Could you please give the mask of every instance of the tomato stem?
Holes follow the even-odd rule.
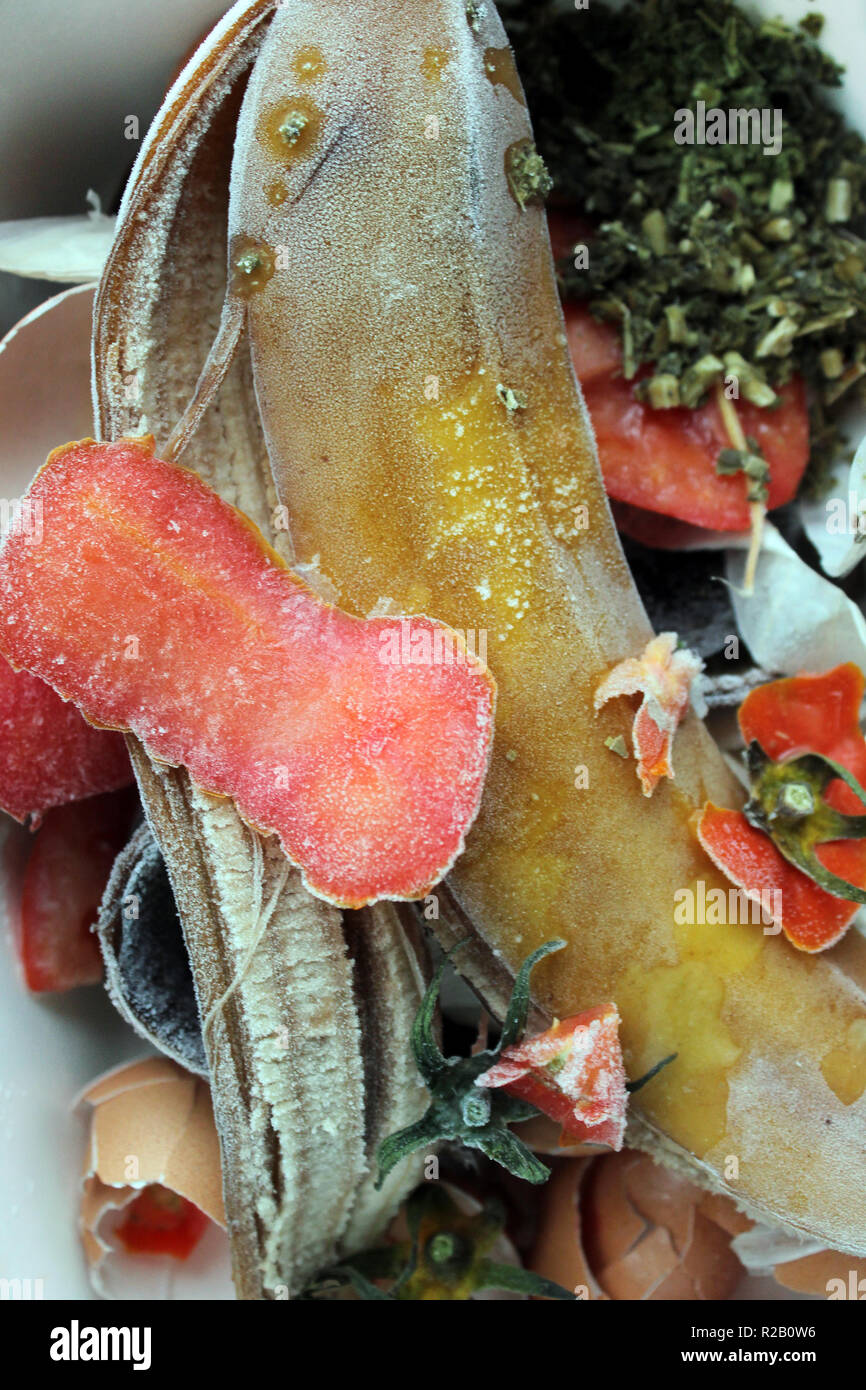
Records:
[[[744,580],[744,592],[748,595],[753,594],[756,571],[762,542],[764,523],[766,515],[766,505],[763,501],[751,500],[749,504],[751,535]],[[734,404],[725,393],[724,384],[720,379],[716,386],[716,397],[721,416],[733,449],[744,453],[748,452],[749,446]],[[750,480],[746,477],[745,483],[748,490]]]

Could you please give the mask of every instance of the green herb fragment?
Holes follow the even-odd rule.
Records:
[[[664,311],[667,334],[669,343],[674,344],[686,344],[694,340],[694,336],[688,328],[687,315],[680,304],[665,305]]]
[[[761,231],[762,239],[777,242],[787,242],[793,238],[795,231],[794,223],[787,217],[777,216],[763,224]]]
[[[698,405],[712,385],[717,382],[724,370],[724,363],[713,354],[707,354],[683,370],[680,386],[680,393],[682,405],[692,408]]]
[[[819,13],[813,13],[805,16],[799,20],[799,27],[803,29],[812,39],[817,39],[820,35],[824,27],[825,21],[825,17]]]
[[[844,369],[844,360],[839,349],[834,347],[823,350],[820,356],[821,371],[828,380],[834,380],[841,376]]]
[[[605,745],[608,749],[624,759],[628,757],[628,749],[624,737],[621,735],[606,737],[604,741]]]
[[[749,436],[747,450],[728,448],[721,450],[716,462],[716,472],[720,475],[744,474],[747,480],[747,501],[763,504],[767,502],[770,475],[768,462],[761,453],[756,441]]]
[[[825,204],[825,214],[827,221],[833,223],[846,222],[850,219],[852,211],[852,195],[851,184],[847,178],[836,178],[829,180]]]
[[[731,379],[736,381],[738,391],[745,399],[758,406],[765,407],[773,405],[778,399],[776,393],[769,384],[761,369],[747,362],[739,353],[732,351],[725,354],[724,361],[725,380]]]
[[[755,353],[758,358],[773,356],[783,357],[790,354],[798,331],[797,321],[787,317],[783,317],[777,320],[773,328],[763,335],[755,347]]]
[[[288,145],[295,144],[308,124],[309,117],[303,112],[299,110],[289,112],[283,119],[278,128],[278,134],[281,140]]]
[[[679,380],[671,373],[664,373],[655,375],[639,383],[635,389],[635,395],[640,399],[648,402],[654,409],[668,409],[677,407],[681,404]]]
[[[544,956],[564,948],[566,943],[559,939],[547,942],[528,957],[517,974],[498,1045],[466,1057],[443,1057],[433,1034],[433,1023],[441,979],[452,950],[436,971],[412,1026],[411,1043],[416,1066],[430,1093],[431,1103],[422,1120],[386,1138],[379,1147],[377,1184],[379,1188],[390,1171],[409,1154],[442,1141],[458,1142],[480,1151],[513,1174],[535,1184],[546,1181],[550,1171],[510,1129],[509,1125],[536,1115],[536,1108],[498,1088],[488,1091],[489,1103],[480,1098],[475,1079],[490,1069],[503,1049],[519,1041],[525,1031],[529,1005],[529,983],[532,969]]]
[[[508,149],[506,157],[506,170],[509,186],[514,197],[521,209],[534,202],[543,202],[553,187],[553,180],[542,157],[538,153],[535,145],[530,141],[523,140]]]
[[[668,249],[667,228],[667,223],[663,213],[657,208],[645,214],[641,221],[642,230],[653,254],[660,257],[665,255]]]
[[[495,389],[497,397],[510,415],[526,408],[527,402],[525,393],[513,389],[498,382]]]
[[[769,210],[774,213],[782,212],[792,201],[794,194],[794,185],[790,178],[777,179],[771,184],[768,202]]]

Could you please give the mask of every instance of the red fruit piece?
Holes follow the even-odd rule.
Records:
[[[102,980],[102,957],[92,927],[116,855],[125,844],[139,800],[131,789],[90,798],[50,810],[36,834],[26,868],[22,891],[19,947],[26,985],[34,992],[61,991]]]
[[[200,1240],[208,1224],[208,1217],[190,1201],[160,1184],[150,1184],[124,1210],[122,1221],[115,1227],[114,1234],[130,1253],[165,1254],[181,1260],[188,1258]]]
[[[673,780],[672,747],[675,732],[687,709],[693,681],[703,668],[700,658],[690,651],[677,649],[676,633],[661,633],[650,641],[639,658],[626,658],[615,666],[597,689],[594,699],[596,711],[614,697],[641,694],[643,698],[634,718],[632,736],[637,772],[645,796],[651,796],[658,782],[665,776]]]
[[[504,1049],[496,1063],[475,1081],[482,1088],[504,1088],[508,1093],[531,1104],[562,1126],[561,1143],[590,1142],[608,1144],[616,1150],[621,1149],[625,1133],[627,1098],[626,1081],[618,1033],[620,1021],[615,1004],[601,1006],[559,1022],[542,1034]]]
[[[125,786],[134,779],[123,735],[89,726],[75,706],[62,700],[48,684],[25,671],[16,672],[0,655],[0,807],[22,823],[31,815],[36,821],[47,809]]]
[[[77,703],[95,723],[135,731],[155,758],[188,768],[197,785],[232,797],[249,823],[277,834],[313,892],[342,906],[422,896],[453,863],[479,805],[492,735],[495,683],[453,631],[425,617],[361,620],[322,602],[271,550],[255,527],[193,473],[155,458],[151,439],[98,444],[88,440],[54,451],[30,490],[42,508],[43,536],[39,545],[11,535],[0,555],[0,603],[7,619],[0,630],[0,643],[11,660],[30,669]]]
[[[585,394],[588,387],[594,382],[622,376],[622,351],[618,329],[613,324],[597,321],[586,308],[567,303],[563,305],[569,350],[574,368]]]
[[[864,674],[852,663],[845,663],[823,674],[798,676],[768,683],[750,693],[740,708],[738,718],[745,743],[757,741],[769,757],[776,761],[808,752],[823,754],[848,769],[862,786],[866,786],[866,745],[858,719],[864,688]],[[742,812],[724,809],[707,802],[696,825],[699,840],[718,867],[751,898],[771,907],[774,892],[780,893],[781,912],[777,918],[790,942],[803,951],[815,952],[827,949],[840,939],[859,908],[857,903],[832,895],[786,860],[765,833],[751,825]],[[816,852],[822,864],[833,873],[860,888],[866,887],[866,840],[845,840],[818,845]],[[864,808],[854,792],[841,781],[833,781],[826,791],[826,803],[846,814],[864,814]]]
[[[748,531],[750,519],[742,475],[718,476],[715,465],[720,451],[731,445],[715,400],[695,409],[655,409],[635,399],[632,382],[621,377],[622,357],[618,332],[612,325],[596,323],[586,307],[564,304],[570,350],[595,433],[605,487],[611,498],[707,528],[729,531]],[[779,403],[771,408],[760,408],[740,399],[736,408],[745,435],[755,438],[770,467],[768,509],[773,509],[794,498],[809,457],[809,426],[804,383],[799,377],[778,391]]]
[[[576,249],[592,241],[595,230],[594,225],[590,220],[571,210],[563,208],[555,209],[551,208],[548,212],[548,228],[554,260],[558,263],[564,258],[573,259]]]

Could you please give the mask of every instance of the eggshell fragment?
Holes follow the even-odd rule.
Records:
[[[773,1271],[776,1281],[785,1288],[796,1292],[838,1298],[866,1298],[866,1261],[843,1253],[823,1250],[792,1261],[777,1264]]]
[[[34,473],[36,461],[43,460],[59,439],[80,437],[93,430],[90,385],[90,334],[94,294],[93,286],[81,286],[67,290],[41,304],[12,327],[0,343],[0,418],[4,422],[0,437],[0,474],[3,480],[3,495],[11,499],[23,495]]]
[[[85,214],[25,219],[0,222],[0,271],[25,277],[75,285],[98,280],[114,237],[115,219],[94,210]]]
[[[123,1298],[233,1298],[223,1201],[219,1147],[208,1086],[166,1058],[152,1057],[112,1070],[94,1081],[79,1097],[78,1107],[89,1116],[90,1127],[83,1172],[79,1228],[92,1285],[101,1296]],[[210,1226],[192,1254],[184,1261],[161,1255],[131,1255],[114,1235],[126,1207],[150,1184],[160,1184],[188,1200],[210,1218]]]
[[[730,1246],[732,1228],[745,1229],[750,1223],[724,1198],[711,1196],[644,1155],[627,1150],[591,1159],[566,1160],[558,1166],[548,1185],[531,1265],[537,1271],[570,1286],[586,1285],[590,1297],[627,1301],[714,1300],[730,1297],[744,1272]]]
[[[606,1299],[590,1268],[581,1242],[580,1191],[590,1160],[580,1158],[564,1160],[556,1164],[545,1188],[545,1199],[534,1246],[528,1262],[531,1269],[578,1293],[585,1301]]]

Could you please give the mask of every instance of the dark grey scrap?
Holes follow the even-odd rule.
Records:
[[[196,996],[182,929],[164,860],[149,825],[143,820],[117,858],[102,901],[96,929],[104,958],[107,990],[118,1011],[142,1037],[179,1064],[203,1077],[208,1075]]]
[[[683,644],[706,659],[722,649],[727,638],[738,631],[727,589],[721,578],[724,574],[724,555],[718,551],[696,551],[651,549],[631,539],[621,536],[628,563],[653,627],[657,632],[675,631]]]

